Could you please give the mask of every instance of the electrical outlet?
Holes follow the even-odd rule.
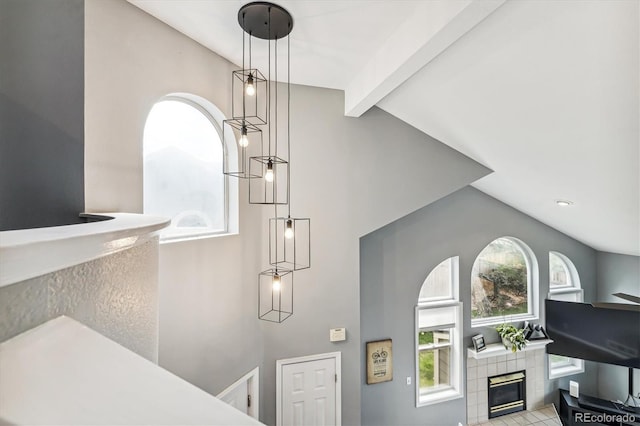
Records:
[[[407,385],[411,385],[412,381],[412,376],[411,378],[410,376],[406,378],[406,383]]]

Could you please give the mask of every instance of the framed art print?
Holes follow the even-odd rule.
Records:
[[[374,384],[393,380],[393,372],[392,339],[386,339],[384,340],[366,342],[367,384]]]

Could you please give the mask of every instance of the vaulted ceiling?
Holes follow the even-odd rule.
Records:
[[[378,0],[360,1],[285,0],[276,2],[290,11],[295,22],[291,38],[293,83],[345,90],[345,115],[359,116],[375,105],[495,171],[473,184],[476,188],[599,250],[640,256],[640,4],[637,0],[555,1],[521,0]],[[130,2],[236,64],[242,63],[242,31],[237,22],[237,10],[248,1],[228,0],[129,0]],[[570,200],[573,204],[564,208],[557,205],[556,200]]]

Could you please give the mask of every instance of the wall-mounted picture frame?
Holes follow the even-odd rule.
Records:
[[[384,340],[372,341],[366,343],[367,384],[374,384],[393,380],[393,367],[392,344],[392,339],[386,339]]]
[[[478,334],[478,335],[472,337],[472,341],[474,346],[474,350],[477,352],[483,351],[486,347],[486,346],[483,335],[482,334]]]

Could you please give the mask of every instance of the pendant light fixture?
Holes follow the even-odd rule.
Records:
[[[243,32],[242,47],[242,70],[232,71],[232,118],[223,121],[223,141],[230,132],[235,134],[237,142],[238,164],[229,164],[229,156],[226,150],[223,165],[223,174],[241,178],[261,178],[263,174],[252,174],[249,170],[250,157],[262,156],[264,151],[262,131],[260,127],[267,124],[268,114],[267,110],[268,86],[267,80],[259,70],[253,67],[252,54],[252,34]]]
[[[233,71],[232,98],[233,119],[225,120],[225,126],[235,132],[240,155],[236,171],[224,173],[229,175],[248,179],[249,204],[273,205],[275,217],[269,220],[269,258],[270,268],[258,274],[258,317],[262,320],[280,323],[293,315],[293,271],[310,268],[310,218],[292,218],[290,204],[290,74],[290,40],[289,35],[293,28],[293,17],[283,7],[267,2],[254,2],[243,5],[238,12],[238,22],[243,30],[243,70]],[[259,39],[259,43],[266,48],[266,77],[255,67],[252,57],[252,39]],[[278,41],[286,37],[286,83],[278,83],[279,71],[281,76]],[[278,217],[278,207],[287,204],[287,217]],[[236,110],[236,104],[242,106],[241,110]],[[248,40],[248,50],[244,45]]]
[[[253,179],[249,181],[249,204],[273,204],[284,205],[288,203],[289,173],[289,158],[284,156],[289,152],[289,104],[283,105],[283,100],[289,98],[290,88],[290,77],[289,73],[290,55],[289,35],[293,27],[293,19],[287,10],[277,5],[265,2],[256,2],[243,5],[238,14],[238,22],[250,39],[255,38],[266,41],[267,52],[267,97],[266,102],[267,122],[263,154],[249,157],[249,172],[251,176],[260,175],[264,179]],[[282,63],[279,52],[279,41],[285,38],[287,42],[286,60],[287,70],[287,85],[278,83]]]

